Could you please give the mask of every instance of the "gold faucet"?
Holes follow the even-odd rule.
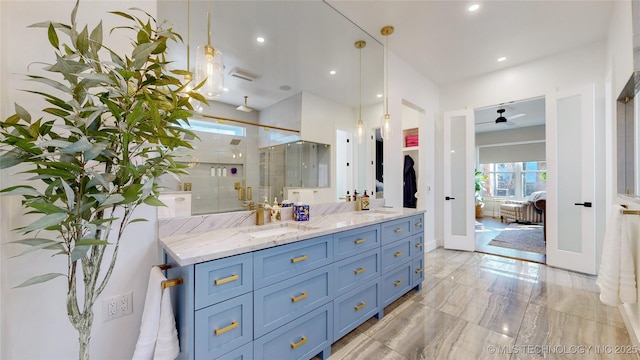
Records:
[[[251,202],[240,205],[250,211],[251,211],[255,210],[255,204],[252,200]]]

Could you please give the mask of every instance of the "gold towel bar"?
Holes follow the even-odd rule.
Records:
[[[620,210],[620,213],[624,215],[640,215],[640,210],[628,210],[628,205],[622,204],[624,205],[620,205],[624,208],[624,210]]]
[[[162,288],[164,289],[182,284],[183,283],[183,279],[181,278],[173,278],[175,279],[171,279],[163,281],[162,282]]]

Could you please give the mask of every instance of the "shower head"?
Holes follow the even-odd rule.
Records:
[[[254,109],[250,107],[248,107],[247,102],[248,96],[244,96],[244,104],[237,107],[236,110],[242,111],[245,112],[252,112]]]
[[[239,139],[232,139],[230,143],[230,145],[234,145],[234,146],[239,144],[242,141]]]

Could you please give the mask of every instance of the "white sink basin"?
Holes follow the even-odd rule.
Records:
[[[261,238],[273,236],[282,235],[290,233],[298,232],[302,230],[311,230],[317,228],[302,224],[284,223],[279,224],[272,224],[244,230],[239,231],[245,233],[254,238]]]

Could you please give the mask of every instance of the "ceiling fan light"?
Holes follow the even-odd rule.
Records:
[[[506,123],[507,121],[507,119],[503,116],[498,117],[495,121],[495,123]]]

